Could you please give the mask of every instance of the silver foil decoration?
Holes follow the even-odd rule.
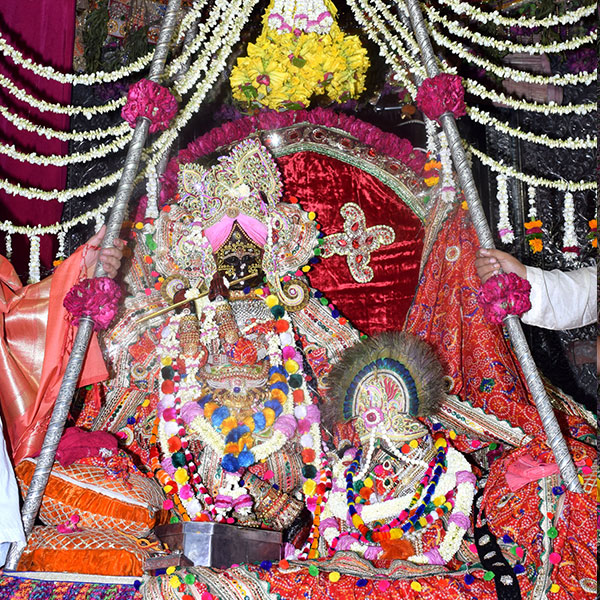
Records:
[[[547,438],[547,443],[552,450],[566,486],[572,492],[583,493],[573,461],[559,426],[551,404],[523,333],[519,318],[514,315],[508,315],[503,322],[511,341],[514,353],[519,361],[542,422]],[[469,210],[474,227],[482,247],[492,249],[494,245],[493,239],[467,159],[453,113],[445,113],[439,119],[448,140],[453,161]],[[413,31],[420,48],[428,77],[435,77],[439,72],[438,64],[425,24],[418,0],[406,0]]]
[[[22,509],[23,524],[26,537],[30,534],[40,507],[54,461],[57,447],[61,438],[80,374],[85,354],[92,334],[94,322],[90,317],[83,317],[80,321],[73,346],[36,466]],[[106,233],[102,244],[102,248],[110,248],[120,232],[125,214],[133,188],[134,179],[137,173],[142,153],[149,130],[150,121],[142,116],[137,122],[124,164],[123,173],[116,192],[115,201],[109,216]],[[169,0],[149,71],[148,79],[157,83],[163,71],[174,29],[178,19],[181,0]],[[11,544],[6,563],[6,570],[16,570],[24,545]],[[105,275],[102,265],[98,261],[93,277],[101,277]]]

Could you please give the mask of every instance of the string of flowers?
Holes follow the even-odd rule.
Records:
[[[565,25],[578,23],[582,19],[596,13],[596,4],[592,3],[567,12],[561,15],[553,15],[540,19],[521,16],[516,18],[504,16],[501,12],[493,10],[489,11],[484,11],[476,6],[467,2],[460,0],[440,0],[440,3],[450,8],[457,14],[482,23],[492,23],[497,25],[532,28],[537,27],[544,28],[559,25]]]
[[[509,198],[507,180],[506,175],[498,174],[497,177],[497,195],[499,206],[499,217],[497,226],[499,237],[504,244],[508,244],[514,242],[514,233],[509,216]]]
[[[124,148],[131,139],[133,132],[129,133],[111,142],[96,146],[82,153],[74,152],[65,156],[57,155],[40,155],[34,152],[28,153],[21,152],[16,149],[14,145],[6,145],[0,142],[0,153],[18,161],[36,165],[48,166],[50,165],[59,167],[86,162],[105,157]]]
[[[552,180],[525,174],[515,169],[493,159],[473,146],[466,144],[467,149],[484,164],[489,167],[494,171],[516,179],[530,185],[565,191],[575,191],[593,190],[597,187],[595,182],[580,182],[561,180]]]
[[[512,127],[505,123],[497,119],[488,113],[475,106],[467,107],[467,115],[474,121],[480,124],[490,126],[508,135],[525,141],[542,145],[552,148],[557,148],[573,150],[595,149],[597,145],[597,138],[587,135],[585,139],[574,137],[568,137],[564,139],[555,139],[543,134],[536,134]]]
[[[20,131],[25,130],[47,138],[48,139],[55,138],[64,141],[89,141],[101,139],[105,137],[114,136],[120,137],[129,133],[129,127],[124,123],[104,129],[99,128],[85,131],[61,131],[37,124],[25,118],[19,116],[13,113],[7,108],[0,105],[0,114]]]
[[[12,257],[12,236],[6,232],[5,237],[5,257],[9,259]]]
[[[553,54],[576,49],[586,44],[590,44],[596,41],[596,32],[562,41],[555,41],[549,44],[519,44],[507,39],[501,39],[484,35],[476,31],[471,28],[467,28],[458,21],[454,21],[441,14],[437,9],[430,5],[423,5],[424,10],[430,21],[441,23],[454,35],[467,39],[469,43],[473,43],[499,51],[507,51],[513,53],[542,54]]]
[[[40,235],[30,235],[29,238],[30,245],[29,246],[29,262],[28,266],[29,278],[29,282],[35,283],[40,281]]]
[[[38,99],[31,95],[21,88],[17,86],[5,76],[0,73],[0,87],[4,88],[13,96],[19,100],[37,109],[42,112],[51,112],[70,116],[81,115],[90,120],[94,115],[110,112],[118,109],[126,102],[124,97],[113,100],[105,104],[91,107],[85,107],[70,105],[63,105]]]
[[[593,248],[598,248],[597,229],[597,219],[592,219],[588,221],[590,231],[587,235],[587,239],[591,244]]]
[[[468,78],[463,78],[463,84],[468,92],[481,98],[493,101],[493,102],[504,105],[517,110],[522,110],[540,113],[547,115],[556,114],[574,114],[585,115],[597,110],[597,103],[593,102],[585,104],[574,104],[558,105],[553,102],[546,104],[515,99],[502,93],[499,93],[488,89],[479,82]]]
[[[455,200],[457,191],[450,149],[447,138],[444,131],[440,130],[439,134],[440,148],[440,160],[442,167],[442,187],[441,192],[443,201],[449,204],[453,204]]]
[[[528,199],[528,215],[529,221],[524,223],[526,234],[525,236],[530,248],[533,253],[537,253],[543,251],[542,225],[542,221],[537,218],[536,198],[537,194],[537,190],[533,185],[529,185],[527,189]]]
[[[417,73],[423,78],[427,77],[423,65],[415,60],[402,46],[400,36],[395,36],[390,33],[377,18],[372,21],[365,15],[355,0],[348,0],[348,5],[351,9],[355,18],[366,34],[379,48],[380,53],[393,68],[399,81],[407,90],[413,98],[416,96],[416,87],[409,73]]]
[[[428,28],[434,40],[440,45],[448,49],[463,60],[484,69],[500,78],[512,80],[518,82],[524,82],[532,84],[562,86],[583,84],[588,85],[596,82],[597,75],[595,70],[587,72],[546,75],[537,75],[505,65],[500,65],[474,53],[462,44],[451,40],[430,24]]]
[[[580,252],[574,223],[575,216],[573,195],[570,191],[565,194],[565,199],[563,209],[564,225],[563,246],[562,250],[567,260],[572,261],[578,257]]]

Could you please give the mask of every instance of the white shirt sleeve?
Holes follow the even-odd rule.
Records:
[[[534,267],[526,266],[527,278],[531,285],[531,292],[530,297],[532,308],[522,315],[522,321],[527,324],[554,330],[565,330],[585,326],[597,321],[597,269],[595,265],[571,271],[565,271],[557,270],[547,271]]]
[[[19,503],[19,494],[16,481],[13,470],[8,454],[2,430],[2,423],[0,419],[0,566],[4,565],[6,553],[11,542],[24,542],[25,538],[21,519]]]

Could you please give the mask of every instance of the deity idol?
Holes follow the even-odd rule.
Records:
[[[131,301],[130,310],[105,339],[117,376],[110,386],[105,404],[92,428],[108,428],[122,437],[124,445],[152,470],[183,520],[211,520],[284,530],[300,518],[307,522],[306,503],[323,491],[318,479],[322,470],[319,398],[327,371],[345,349],[358,341],[358,334],[321,303],[306,283],[302,268],[318,251],[320,238],[313,215],[307,214],[296,204],[282,202],[282,184],[274,160],[258,141],[247,139],[209,169],[190,164],[180,170],[179,201],[163,210],[154,224],[145,226],[129,278],[154,278],[169,305],[188,305],[179,313],[158,310],[154,291]],[[127,348],[124,337],[135,341]]]
[[[330,384],[329,422],[351,424],[359,437],[355,442],[346,441],[332,462],[333,488],[321,517],[320,528],[330,555],[339,550],[353,550],[368,559],[403,559],[419,564],[445,565],[454,557],[470,524],[470,515],[476,480],[466,459],[450,445],[440,427],[430,430],[419,418],[433,414],[443,396],[441,366],[429,345],[408,333],[388,332],[360,342],[348,351],[332,369],[328,377]]]

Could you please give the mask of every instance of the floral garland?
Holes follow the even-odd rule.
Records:
[[[534,254],[541,252],[544,248],[544,243],[542,237],[542,220],[537,218],[537,210],[535,205],[535,201],[537,194],[536,188],[532,185],[527,186],[527,195],[529,206],[527,213],[529,220],[523,224],[525,228],[525,238],[531,250]]]
[[[598,248],[597,229],[597,219],[592,219],[588,221],[590,231],[587,235],[587,239],[591,244],[593,248]]]
[[[89,141],[102,139],[103,137],[116,136],[121,137],[129,133],[127,124],[123,123],[119,125],[102,129],[97,129],[85,131],[71,131],[65,132],[57,130],[34,123],[11,112],[5,106],[0,106],[0,114],[20,131],[25,130],[47,138],[47,139],[54,138],[64,141]]]
[[[574,202],[572,192],[567,192],[565,195],[565,199],[563,207],[564,225],[563,245],[562,250],[567,260],[571,261],[577,258],[580,252],[574,223]]]
[[[441,73],[433,77],[425,79],[420,85],[417,93],[416,100],[418,106],[428,118],[434,120],[439,123],[439,118],[444,114],[450,112],[457,118],[465,115],[464,90],[460,76],[446,73]]]
[[[122,108],[121,115],[131,128],[136,128],[138,118],[147,118],[150,122],[149,133],[167,129],[171,120],[177,112],[177,102],[170,90],[148,79],[141,79],[129,88],[126,104]]]
[[[321,524],[321,533],[329,545],[334,545],[337,550],[349,550],[359,553],[371,561],[381,554],[381,547],[373,543],[375,537],[397,539],[404,535],[404,528],[408,531],[413,528],[417,531],[426,528],[443,515],[451,511],[448,530],[441,544],[426,554],[408,557],[407,560],[420,564],[445,564],[455,555],[469,525],[469,519],[474,493],[475,478],[472,473],[470,465],[460,453],[450,447],[447,452],[447,468],[439,476],[434,490],[439,494],[428,499],[426,493],[418,509],[414,508],[418,500],[409,508],[416,495],[408,495],[371,505],[360,505],[360,511],[356,509],[347,524],[355,526],[370,522],[380,523],[386,520],[393,519],[388,525],[379,526],[372,532],[365,526],[362,533],[352,532],[341,534],[338,519],[342,519],[348,510],[347,504],[351,498],[356,498],[354,491],[341,492],[349,487],[349,479],[345,474],[344,459],[337,462],[333,470],[334,492],[330,497],[328,507]],[[405,523],[403,529],[392,527],[392,523],[399,520],[404,513],[410,515],[411,526]],[[349,454],[355,459],[357,452],[354,448]],[[346,485],[341,484],[345,480]]]
[[[430,21],[441,23],[454,35],[464,38],[481,46],[488,47],[501,52],[506,51],[513,53],[542,54],[553,54],[576,49],[586,44],[594,43],[596,39],[596,34],[594,33],[559,42],[555,41],[550,44],[520,44],[507,40],[486,36],[472,29],[467,28],[457,21],[453,21],[442,15],[432,6],[428,5],[424,5],[424,9]]]
[[[332,13],[328,9],[323,0],[300,0],[291,2],[288,0],[274,0],[273,6],[268,17],[267,21],[270,28],[281,33],[292,33],[295,31],[304,31],[308,33],[314,32],[320,34],[324,34],[329,33],[330,29],[334,22]]]
[[[450,8],[457,14],[482,23],[491,23],[499,25],[532,28],[537,27],[541,28],[578,23],[582,19],[595,13],[597,6],[593,3],[582,6],[575,10],[567,12],[561,15],[552,15],[541,19],[521,17],[515,18],[507,17],[498,11],[484,11],[476,6],[467,2],[460,0],[440,0],[440,2]]]
[[[116,99],[102,105],[91,107],[84,107],[69,105],[62,105],[37,99],[21,88],[17,86],[4,75],[0,74],[0,87],[4,88],[13,96],[19,100],[37,109],[42,112],[51,112],[71,116],[78,115],[82,115],[89,120],[95,115],[113,111],[121,107],[125,102],[125,97]]]
[[[597,110],[597,103],[577,104],[557,105],[553,102],[545,104],[514,99],[504,94],[489,90],[482,84],[474,80],[467,78],[463,78],[463,84],[468,92],[481,98],[491,100],[496,103],[502,104],[514,109],[542,113],[546,115],[557,114],[576,114],[583,115],[588,114]]]
[[[71,288],[64,298],[63,305],[72,316],[72,324],[77,325],[82,317],[91,317],[94,322],[94,331],[106,329],[115,316],[121,295],[121,291],[118,285],[114,280],[107,277],[99,277],[85,279]]]
[[[442,188],[441,190],[442,200],[448,204],[453,204],[456,198],[457,185],[454,178],[454,173],[452,159],[447,137],[444,131],[440,130],[439,134],[440,150],[440,159],[442,167]]]
[[[595,71],[576,73],[557,74],[549,76],[533,74],[507,66],[499,65],[473,53],[461,43],[452,41],[435,28],[431,27],[430,31],[434,40],[440,45],[445,47],[450,50],[457,56],[469,63],[476,65],[495,75],[500,78],[506,79],[510,79],[517,82],[526,82],[531,84],[560,86],[573,85],[590,85],[596,82],[597,77]]]
[[[519,316],[531,309],[531,303],[529,297],[531,286],[527,280],[513,273],[500,273],[489,278],[482,286],[478,294],[478,302],[483,311],[484,317],[493,324],[501,324],[503,319],[510,314]]]
[[[0,142],[0,153],[18,161],[36,165],[48,166],[50,165],[59,167],[86,162],[104,157],[112,153],[120,151],[128,144],[132,137],[131,132],[113,141],[96,146],[85,152],[81,153],[71,153],[65,156],[57,155],[51,155],[43,156],[34,152],[28,153],[24,153],[17,150],[14,145],[6,145]]]
[[[569,137],[565,139],[555,139],[543,134],[534,134],[530,132],[523,131],[519,128],[513,128],[477,107],[476,106],[467,107],[467,115],[474,121],[483,125],[489,125],[497,130],[519,139],[529,142],[544,145],[550,148],[561,148],[573,150],[580,150],[596,148],[597,142],[597,138],[587,135],[585,139],[574,137]]]
[[[507,180],[506,175],[498,174],[497,177],[497,196],[499,204],[499,218],[497,226],[499,237],[504,244],[511,244],[514,240],[514,233],[509,216],[509,200]]]
[[[466,144],[466,148],[484,164],[492,169],[494,172],[506,175],[533,186],[544,187],[564,191],[570,191],[572,192],[596,189],[596,182],[579,182],[560,180],[552,180],[525,174],[515,169],[493,159],[470,144]]]

